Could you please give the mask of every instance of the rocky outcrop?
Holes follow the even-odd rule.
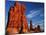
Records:
[[[8,19],[7,27],[6,31],[10,33],[17,33],[21,32],[19,33],[26,32],[28,31],[28,25],[27,20],[25,14],[25,9],[26,9],[24,5],[25,4],[21,4],[18,2],[17,1],[14,5],[14,7],[10,7]]]

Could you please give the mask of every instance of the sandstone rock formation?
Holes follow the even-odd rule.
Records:
[[[25,9],[26,9],[24,5],[25,4],[21,4],[18,2],[17,1],[14,5],[14,7],[10,7],[10,9],[8,19],[7,27],[6,31],[10,33],[19,33],[20,31],[23,32],[28,32],[28,25],[27,20],[25,14]],[[21,31],[21,29],[22,29],[22,30]]]

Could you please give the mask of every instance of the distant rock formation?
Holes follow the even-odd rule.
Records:
[[[8,20],[7,27],[6,31],[9,33],[19,33],[20,31],[20,33],[24,32],[28,32],[28,25],[27,20],[25,14],[25,9],[26,9],[24,5],[25,4],[20,4],[19,2],[15,2],[14,7],[10,7],[10,8],[8,16]]]
[[[37,27],[33,28],[32,21],[31,19],[30,21],[30,32],[34,33],[32,32],[36,33],[41,32],[41,29],[39,24]]]
[[[30,32],[32,29],[32,21],[30,19]]]

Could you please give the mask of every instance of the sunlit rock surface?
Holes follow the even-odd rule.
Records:
[[[23,32],[28,32],[28,25],[27,20],[25,15],[25,11],[26,7],[25,8],[24,4],[19,4],[21,3],[17,2],[14,4],[14,7],[10,7],[9,13],[7,26],[7,30],[5,30],[9,33],[19,33],[20,31]],[[22,29],[22,30],[21,31],[21,29]]]

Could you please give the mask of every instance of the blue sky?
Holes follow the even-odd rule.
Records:
[[[24,3],[26,7],[26,15],[25,13],[28,23],[29,26],[30,24],[30,20],[32,20],[33,27],[37,27],[35,26],[40,25],[40,26],[43,30],[44,26],[44,5],[45,4],[41,3],[29,2],[20,2],[21,4]],[[10,1],[6,1],[5,10],[6,8],[6,15],[5,13],[6,19],[5,17],[6,21],[6,25],[7,24],[8,14],[10,6],[14,6],[15,1],[14,3],[14,1],[8,2]]]

